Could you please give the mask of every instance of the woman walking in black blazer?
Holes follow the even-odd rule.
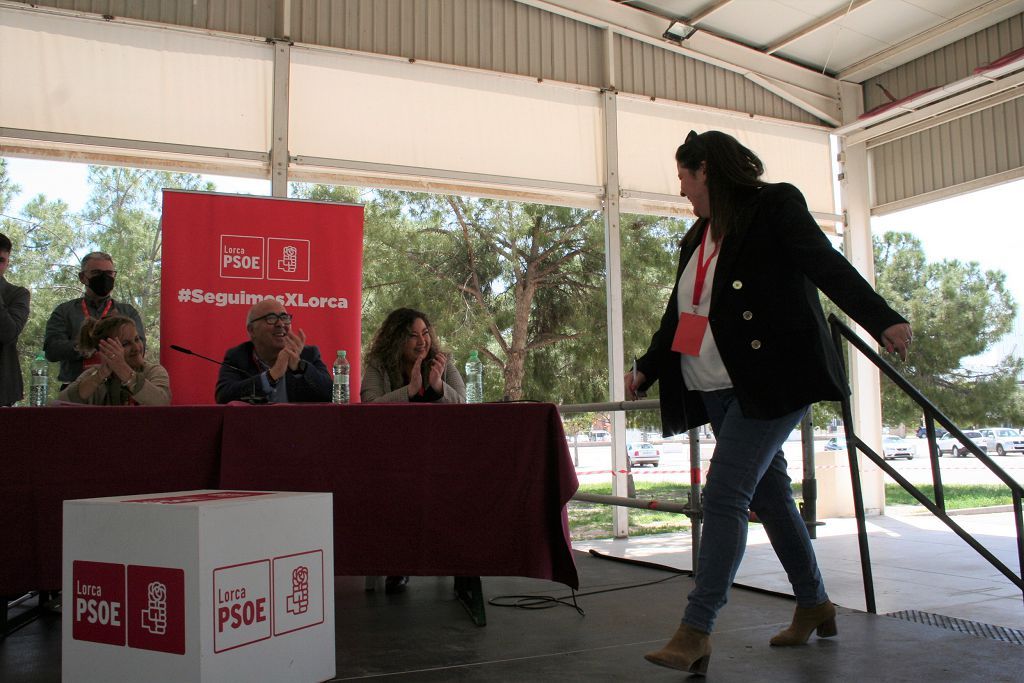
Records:
[[[797,604],[792,624],[771,639],[772,646],[805,644],[813,630],[825,638],[836,634],[835,608],[828,599],[805,525],[795,505],[781,445],[816,400],[840,400],[849,389],[840,360],[832,344],[818,298],[818,288],[887,348],[905,359],[912,329],[831,245],[810,214],[801,193],[790,184],[765,184],[761,159],[731,136],[715,130],[699,135],[692,131],[675,154],[682,196],[689,197],[698,220],[682,240],[676,284],[659,327],[645,355],[637,360],[637,375],[626,374],[625,387],[630,398],[659,380],[663,432],[667,436],[710,422],[717,439],[703,495],[704,531],[695,578],[681,624],[667,646],[645,657],[658,665],[704,674],[711,655],[710,635],[744,552],[749,511],[757,513],[792,584]]]

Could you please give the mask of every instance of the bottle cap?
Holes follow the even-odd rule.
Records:
[[[470,360],[478,359],[478,353],[475,349],[470,352]]]
[[[345,350],[338,350],[337,352],[337,356],[341,358],[345,358],[347,355],[347,351]]]

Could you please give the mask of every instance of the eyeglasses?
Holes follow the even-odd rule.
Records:
[[[118,270],[91,270],[84,273],[87,279],[103,274],[107,275],[111,277],[116,277]]]
[[[252,324],[261,320],[265,321],[267,325],[276,325],[279,321],[283,324],[288,325],[292,322],[293,318],[292,314],[282,313],[281,314],[275,313],[271,313],[253,319],[249,322]]]

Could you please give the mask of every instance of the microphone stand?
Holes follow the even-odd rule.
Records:
[[[253,375],[249,372],[243,369],[225,362],[219,361],[214,359],[177,345],[172,344],[168,346],[173,350],[188,355],[192,355],[235,371],[247,376],[252,380],[249,383],[249,393],[239,398],[240,401],[253,405],[259,405],[268,404],[270,400],[264,395],[256,393],[256,381],[259,375]]]

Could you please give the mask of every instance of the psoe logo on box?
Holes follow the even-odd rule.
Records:
[[[268,238],[267,261],[267,280],[295,281],[306,282],[310,281],[310,259],[311,245],[310,240],[285,238]]]
[[[72,639],[121,646],[125,645],[125,566],[121,564],[74,560],[72,566],[72,588],[73,592],[72,615]]]
[[[213,614],[214,652],[218,653],[271,638],[270,560],[261,560],[248,563],[217,568],[213,572]]]
[[[263,279],[265,271],[264,238],[253,236],[229,235],[221,235],[221,242],[220,251],[218,255],[220,277],[227,278]]]
[[[324,583],[323,550],[317,550],[302,553],[273,558],[274,612],[274,635],[276,636],[324,623]]]
[[[127,642],[129,647],[164,652],[181,655],[185,654],[185,598],[184,569],[129,565],[127,571]]]

